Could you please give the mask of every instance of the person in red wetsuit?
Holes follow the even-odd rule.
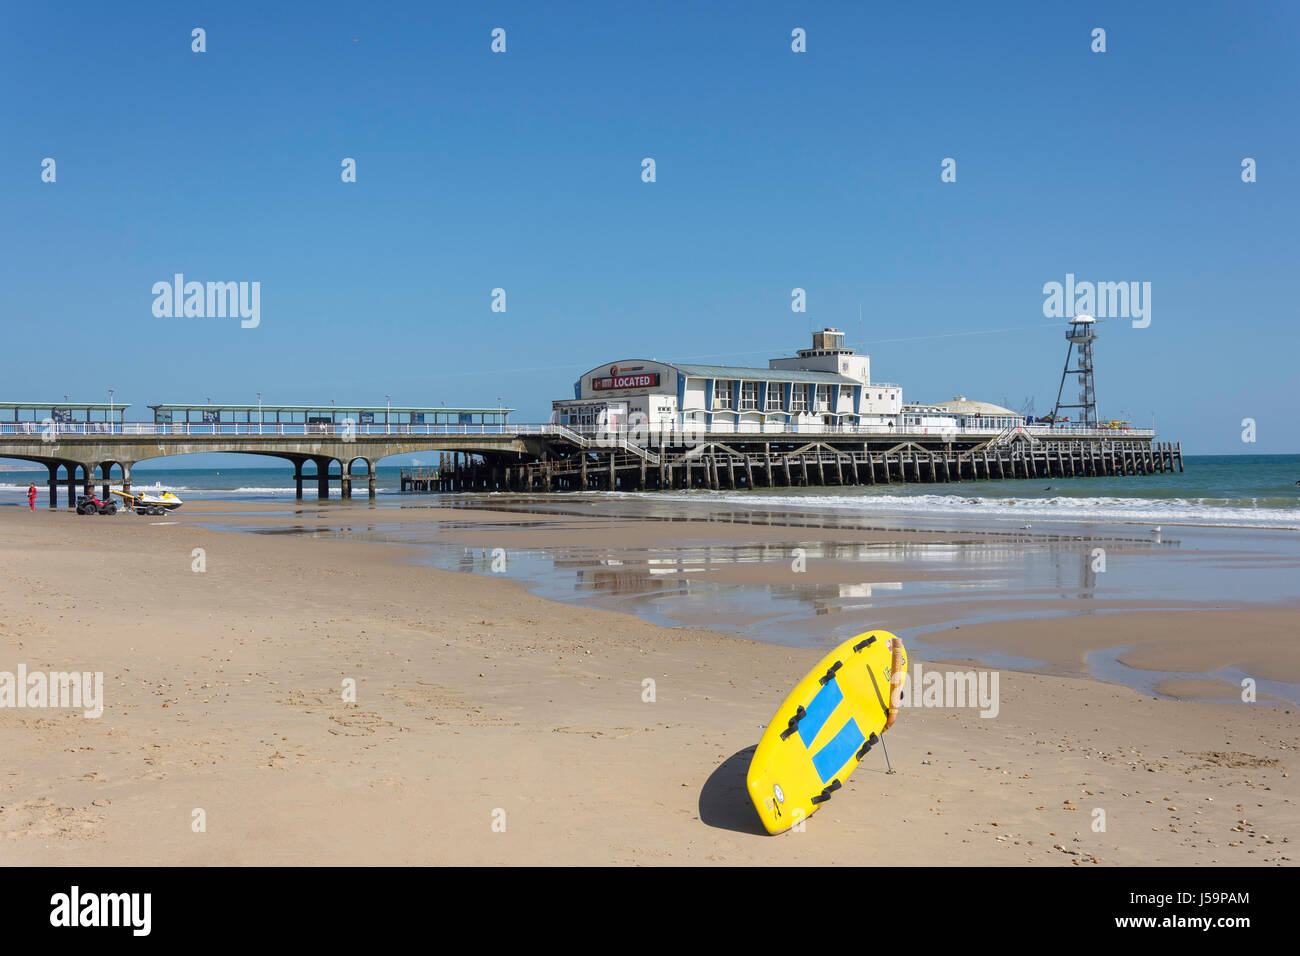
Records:
[[[37,495],[37,490],[34,483],[29,485],[27,495],[29,503],[29,508],[33,513],[35,509],[35,503]]]

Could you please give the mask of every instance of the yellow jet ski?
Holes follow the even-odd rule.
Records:
[[[159,491],[135,493],[128,493],[114,489],[111,493],[124,499],[125,506],[134,510],[138,514],[158,516],[178,508],[185,502],[172,492],[168,491]]]

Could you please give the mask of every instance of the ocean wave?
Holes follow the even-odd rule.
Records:
[[[198,495],[211,494],[287,494],[292,495],[296,493],[296,489],[293,485],[285,487],[241,487],[233,489],[218,489],[212,488],[196,489],[194,493]],[[314,497],[315,491],[315,476],[304,479],[304,496],[310,492]],[[354,496],[359,483],[364,493],[366,487],[363,478],[359,482],[354,479]],[[336,481],[331,487],[332,494],[338,494]],[[376,492],[387,492],[385,488],[377,486]]]
[[[631,493],[654,501],[667,499],[721,502],[757,509],[856,512],[864,515],[885,514],[916,516],[976,516],[996,518],[1077,521],[1109,521],[1123,523],[1184,524],[1300,530],[1300,509],[1293,499],[1264,498],[1216,499],[1212,498],[1038,497],[985,497],[925,494],[909,495],[870,494],[852,495],[776,495],[721,492],[696,492],[672,495]]]

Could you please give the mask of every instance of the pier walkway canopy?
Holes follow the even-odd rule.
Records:
[[[440,431],[461,427],[470,430],[504,427],[513,408],[502,407],[390,406],[327,406],[244,404],[212,405],[157,404],[147,406],[154,412],[154,426],[171,426],[171,432],[227,434],[332,434],[351,427],[361,434],[424,433],[434,426]]]
[[[57,433],[91,433],[120,431],[126,409],[130,407],[130,403],[71,402],[66,399],[62,402],[49,403],[31,402],[0,402],[0,434],[15,435],[35,435],[47,430]]]

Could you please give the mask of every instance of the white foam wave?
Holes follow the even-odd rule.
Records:
[[[1254,499],[1241,499],[1231,505],[1224,498],[1210,501],[1180,498],[1164,499],[1107,497],[1002,498],[949,495],[757,495],[697,492],[673,495],[644,495],[654,500],[667,499],[722,502],[758,509],[814,511],[851,511],[864,515],[949,516],[1072,521],[1202,525],[1269,528],[1300,530],[1300,508],[1259,507]]]

